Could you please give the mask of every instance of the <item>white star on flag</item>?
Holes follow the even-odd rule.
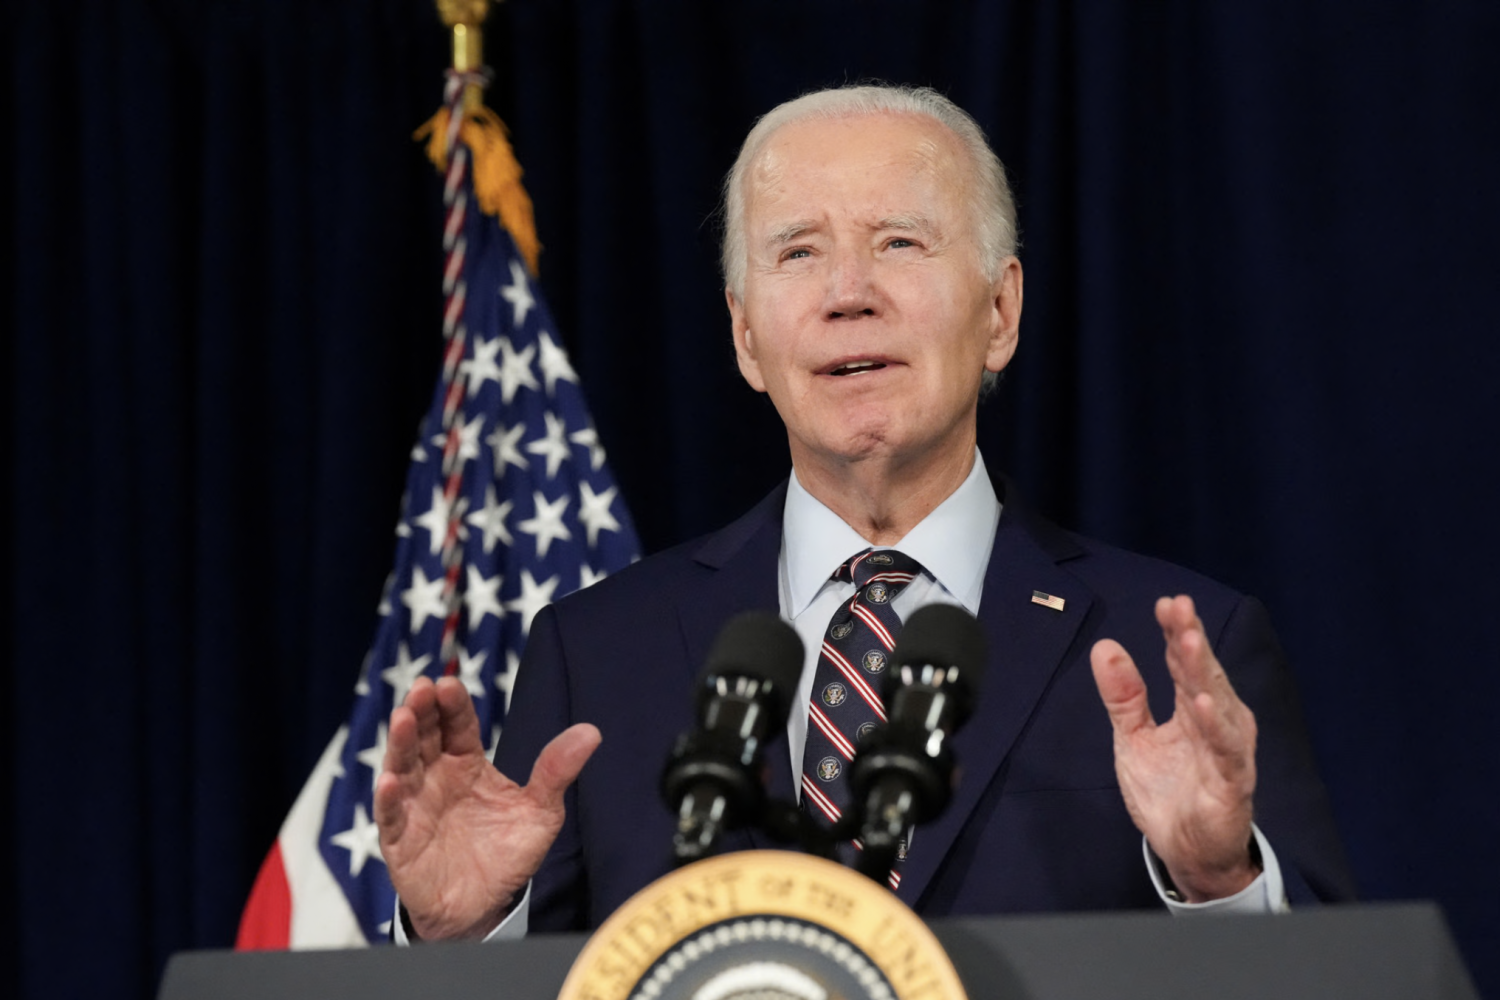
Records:
[[[456,458],[457,462],[466,462],[480,455],[479,436],[484,424],[484,417],[482,415],[467,423],[455,424],[459,439]],[[446,447],[447,435],[433,435],[432,443],[441,453]]]
[[[458,650],[459,669],[458,676],[471,697],[477,699],[485,697],[487,691],[480,673],[488,656],[488,650],[471,655],[465,648]]]
[[[515,504],[511,501],[498,502],[493,484],[486,486],[486,500],[483,508],[468,515],[467,524],[481,530],[483,537],[483,549],[487,555],[491,553],[497,540],[509,547],[514,542],[505,522]]]
[[[545,558],[552,540],[567,541],[572,539],[571,533],[562,518],[571,498],[566,493],[550,504],[541,491],[534,491],[533,495],[535,510],[535,516],[519,523],[518,530],[534,536],[537,549],[538,558]]]
[[[526,424],[520,423],[509,429],[502,423],[497,423],[496,428],[485,440],[490,444],[494,453],[495,477],[503,479],[507,465],[512,465],[524,470],[528,468],[528,462],[516,446],[526,433]]]
[[[436,555],[441,551],[444,538],[449,527],[451,510],[442,488],[433,486],[431,506],[420,516],[412,520],[415,525],[428,531],[430,553]],[[460,521],[460,531],[464,530]]]
[[[521,582],[522,590],[520,596],[506,603],[506,608],[519,614],[522,622],[523,632],[528,635],[532,621],[537,613],[551,602],[553,594],[560,580],[560,576],[553,576],[541,585],[537,584],[529,570],[522,570]]]
[[[383,721],[379,723],[375,743],[371,746],[358,752],[357,759],[372,771],[371,786],[372,790],[382,771],[388,743],[388,729],[386,723]]]
[[[500,349],[499,337],[488,340],[475,340],[472,357],[460,363],[460,371],[467,377],[467,392],[469,396],[476,395],[487,381],[499,382],[502,370],[495,362],[495,358]]]
[[[433,658],[429,653],[415,658],[411,657],[408,645],[403,642],[397,647],[397,663],[381,671],[382,679],[393,688],[393,705],[401,705],[406,693],[416,678],[422,674]]]
[[[557,470],[561,463],[572,456],[566,440],[566,424],[561,418],[549,411],[544,414],[547,430],[545,435],[527,445],[528,453],[546,457],[546,475],[549,480],[555,477]]]
[[[487,613],[503,618],[505,612],[498,599],[498,592],[504,580],[499,574],[488,579],[473,564],[466,567],[467,583],[462,598],[468,613],[468,625],[470,632],[476,631]]]
[[[428,617],[434,617],[440,620],[446,618],[447,610],[443,595],[445,581],[441,575],[429,582],[419,565],[413,569],[413,580],[410,588],[402,593],[401,601],[409,610],[411,617],[411,630],[413,634],[420,632]]]
[[[380,851],[378,826],[368,818],[363,803],[356,803],[354,811],[354,825],[350,828],[334,835],[330,839],[333,844],[350,851],[350,876],[358,876],[369,858],[373,857],[384,862]]]
[[[580,566],[580,589],[585,589],[606,578],[609,574],[603,571],[595,571],[585,563]]]
[[[536,351],[536,345],[528,345],[521,352],[516,352],[508,338],[499,338],[501,351],[504,356],[499,377],[503,404],[510,406],[518,389],[523,386],[535,390],[540,389],[531,368],[531,363]]]
[[[605,452],[599,441],[596,429],[590,426],[571,434],[569,440],[588,449],[590,458],[590,468],[594,471],[599,470],[605,461]]]
[[[617,487],[612,486],[596,496],[587,482],[580,482],[580,505],[578,513],[579,520],[584,524],[587,533],[588,545],[593,549],[597,544],[597,538],[600,531],[618,531],[621,526],[610,510],[617,492]]]
[[[512,326],[519,329],[524,323],[527,315],[535,304],[527,274],[518,260],[511,259],[509,269],[511,284],[500,286],[499,295],[512,305]]]
[[[554,394],[556,381],[562,380],[577,383],[578,377],[571,365],[565,350],[553,341],[547,331],[541,331],[538,337],[540,348],[538,363],[544,377],[547,392],[549,396]]]

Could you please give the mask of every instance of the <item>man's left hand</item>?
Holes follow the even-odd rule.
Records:
[[[1113,726],[1116,771],[1128,812],[1188,902],[1203,902],[1233,895],[1248,886],[1261,872],[1250,853],[1253,790],[1255,786],[1256,723],[1252,712],[1237,696],[1211,648],[1190,597],[1160,598],[1154,611],[1166,639],[1166,661],[1176,689],[1173,717],[1159,725],[1152,717],[1144,681],[1129,654],[1113,639],[1096,642],[1091,655],[1094,677]]]

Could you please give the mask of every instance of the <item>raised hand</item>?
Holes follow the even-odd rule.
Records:
[[[384,770],[376,785],[374,803],[383,859],[418,936],[426,940],[483,937],[499,923],[538,868],[564,822],[564,794],[600,742],[599,730],[584,723],[566,729],[542,750],[524,787],[494,769],[485,756],[474,706],[461,682],[454,678],[418,679],[391,716]]]
[[[1094,645],[1091,656],[1094,678],[1113,725],[1116,772],[1129,814],[1188,901],[1199,902],[1230,896],[1248,886],[1260,872],[1250,853],[1255,767],[1256,725],[1252,711],[1238,698],[1211,648],[1190,597],[1160,598],[1154,611],[1166,639],[1166,662],[1176,687],[1173,717],[1159,725],[1151,715],[1144,681],[1129,654],[1116,642],[1105,638]]]

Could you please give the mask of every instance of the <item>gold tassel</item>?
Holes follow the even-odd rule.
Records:
[[[521,182],[523,172],[507,139],[505,126],[490,108],[479,105],[468,110],[460,127],[460,138],[470,150],[472,183],[479,206],[484,213],[498,216],[501,223],[510,233],[534,277],[537,273],[538,259],[541,247],[536,234],[532,201]],[[449,113],[445,106],[414,133],[415,140],[427,139],[427,156],[440,173],[447,170],[446,141]]]

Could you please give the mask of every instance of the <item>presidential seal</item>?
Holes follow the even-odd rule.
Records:
[[[872,880],[824,859],[788,852],[755,850],[716,857],[681,868],[641,890],[600,927],[573,965],[558,1000],[967,1000],[956,972],[931,931],[896,896]]]
[[[876,604],[885,604],[890,598],[889,590],[884,582],[877,581],[868,585],[865,592],[866,599],[871,603]]]
[[[835,707],[843,703],[847,697],[847,688],[840,682],[835,681],[827,684],[821,693],[821,699],[828,707]]]
[[[852,619],[832,626],[830,630],[830,636],[835,640],[841,640],[845,638],[852,632],[853,628]]]
[[[884,670],[887,663],[887,657],[885,651],[878,649],[873,649],[864,653],[861,662],[865,671],[873,674],[877,674]]]
[[[835,756],[829,756],[822,759],[817,766],[817,775],[819,779],[825,782],[833,781],[841,774],[842,768],[841,762]]]

